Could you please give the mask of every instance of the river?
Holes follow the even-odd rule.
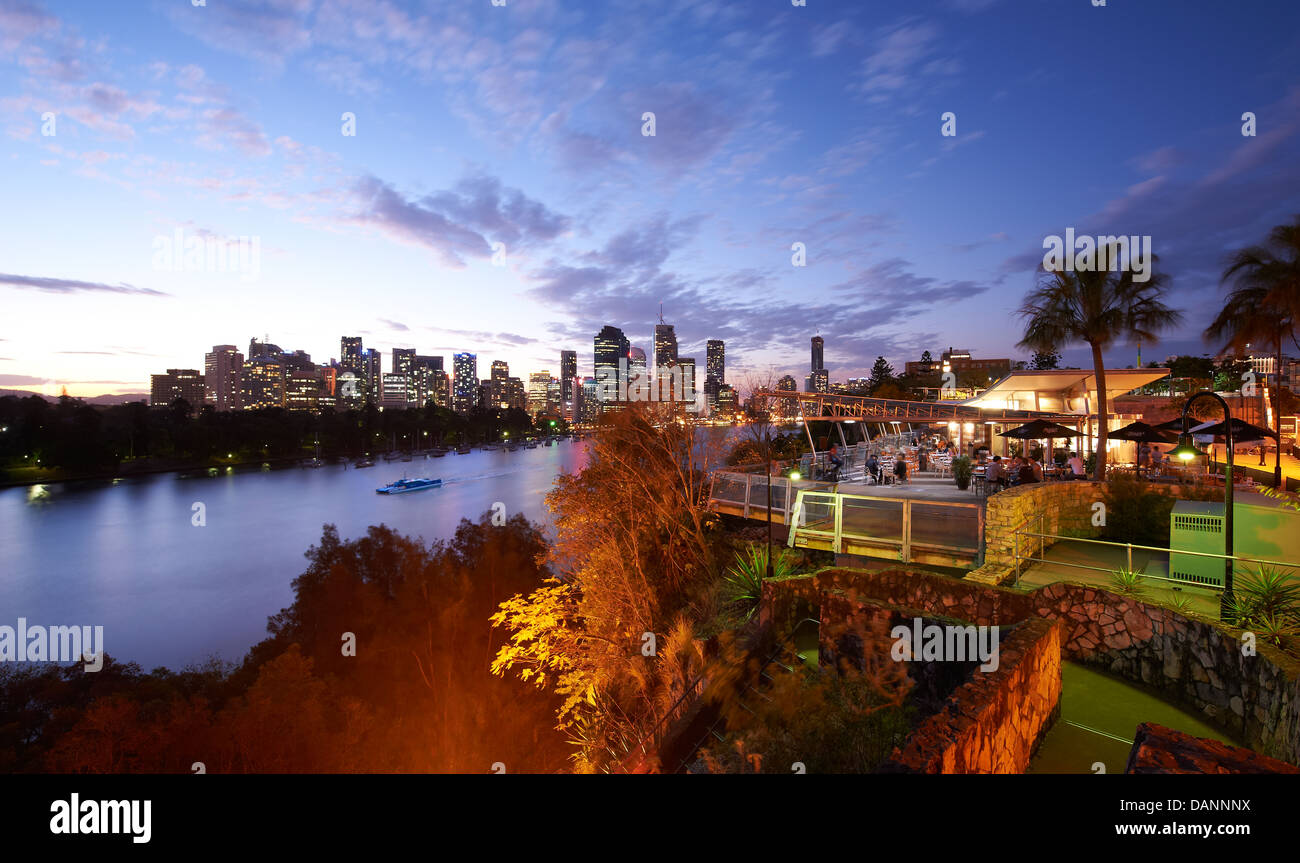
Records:
[[[587,444],[562,439],[557,445],[513,452],[492,450],[403,462],[380,462],[367,470],[335,465],[314,469],[245,470],[208,478],[166,474],[109,482],[80,482],[0,489],[0,624],[16,626],[20,616],[30,625],[103,626],[106,651],[118,661],[138,662],[146,671],[162,664],[175,670],[211,657],[238,662],[250,646],[266,636],[266,618],[292,602],[291,581],[306,568],[303,553],[320,539],[322,524],[334,523],[345,540],[362,535],[369,525],[385,524],[399,532],[431,540],[449,537],[464,516],[474,520],[500,502],[509,516],[518,513],[546,525],[545,496],[557,475],[577,471],[584,463]],[[442,488],[395,496],[377,495],[373,489],[403,475],[442,477]],[[194,526],[195,503],[202,503],[207,525]]]

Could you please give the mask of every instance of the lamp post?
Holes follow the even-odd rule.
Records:
[[[1195,446],[1190,430],[1189,412],[1192,405],[1197,399],[1208,397],[1217,401],[1221,407],[1224,415],[1226,454],[1225,483],[1225,577],[1220,609],[1221,619],[1227,619],[1233,603],[1234,550],[1233,545],[1233,479],[1234,447],[1231,423],[1232,417],[1226,401],[1213,391],[1200,391],[1188,397],[1182,415],[1182,433],[1179,437],[1178,445],[1170,454],[1187,462],[1202,454]]]

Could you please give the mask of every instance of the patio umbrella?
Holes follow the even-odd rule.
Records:
[[[1058,423],[1037,419],[1024,425],[1001,432],[999,436],[1030,440],[1033,439],[1079,437],[1081,433]]]
[[[1177,435],[1171,430],[1157,426],[1152,426],[1139,421],[1119,429],[1108,432],[1108,439],[1117,439],[1143,443],[1174,443]]]
[[[1235,443],[1259,439],[1263,437],[1276,438],[1276,434],[1271,430],[1257,426],[1235,417],[1232,420],[1232,430]],[[1200,422],[1193,417],[1189,421],[1191,433],[1198,436],[1213,436],[1217,438],[1224,438],[1224,423],[1220,419]],[[1154,426],[1156,429],[1172,431],[1181,434],[1183,426],[1181,417],[1177,417]]]

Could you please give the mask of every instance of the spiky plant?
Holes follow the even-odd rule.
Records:
[[[768,553],[766,544],[755,543],[736,553],[736,561],[728,568],[724,583],[724,595],[727,601],[743,609],[745,619],[750,620],[758,607],[762,593],[762,584],[767,575]],[[772,573],[774,578],[791,575],[795,567],[795,558],[787,549],[781,548],[772,560]]]
[[[1136,598],[1140,597],[1145,594],[1146,589],[1142,579],[1142,573],[1126,569],[1120,569],[1110,574],[1110,584],[1113,591],[1121,595]]]

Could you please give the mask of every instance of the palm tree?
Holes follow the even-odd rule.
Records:
[[[1266,244],[1242,249],[1230,255],[1222,277],[1223,283],[1233,285],[1223,308],[1203,334],[1207,341],[1226,342],[1225,349],[1244,354],[1252,343],[1273,347],[1279,386],[1282,372],[1282,345],[1289,336],[1295,343],[1297,326],[1300,322],[1300,216],[1296,216],[1293,223],[1280,225],[1270,231]],[[1281,488],[1282,478],[1281,465],[1280,412],[1274,409],[1274,431],[1279,434],[1275,463],[1275,482]]]
[[[1096,409],[1099,430],[1095,478],[1100,481],[1105,479],[1108,410],[1103,352],[1117,340],[1153,342],[1160,331],[1176,325],[1182,320],[1182,312],[1164,306],[1162,299],[1168,277],[1155,271],[1155,257],[1147,281],[1134,281],[1132,270],[1042,271],[1035,287],[1026,297],[1019,314],[1026,322],[1024,337],[1017,345],[1022,349],[1037,351],[1055,351],[1071,343],[1086,343],[1091,350],[1098,395]]]

